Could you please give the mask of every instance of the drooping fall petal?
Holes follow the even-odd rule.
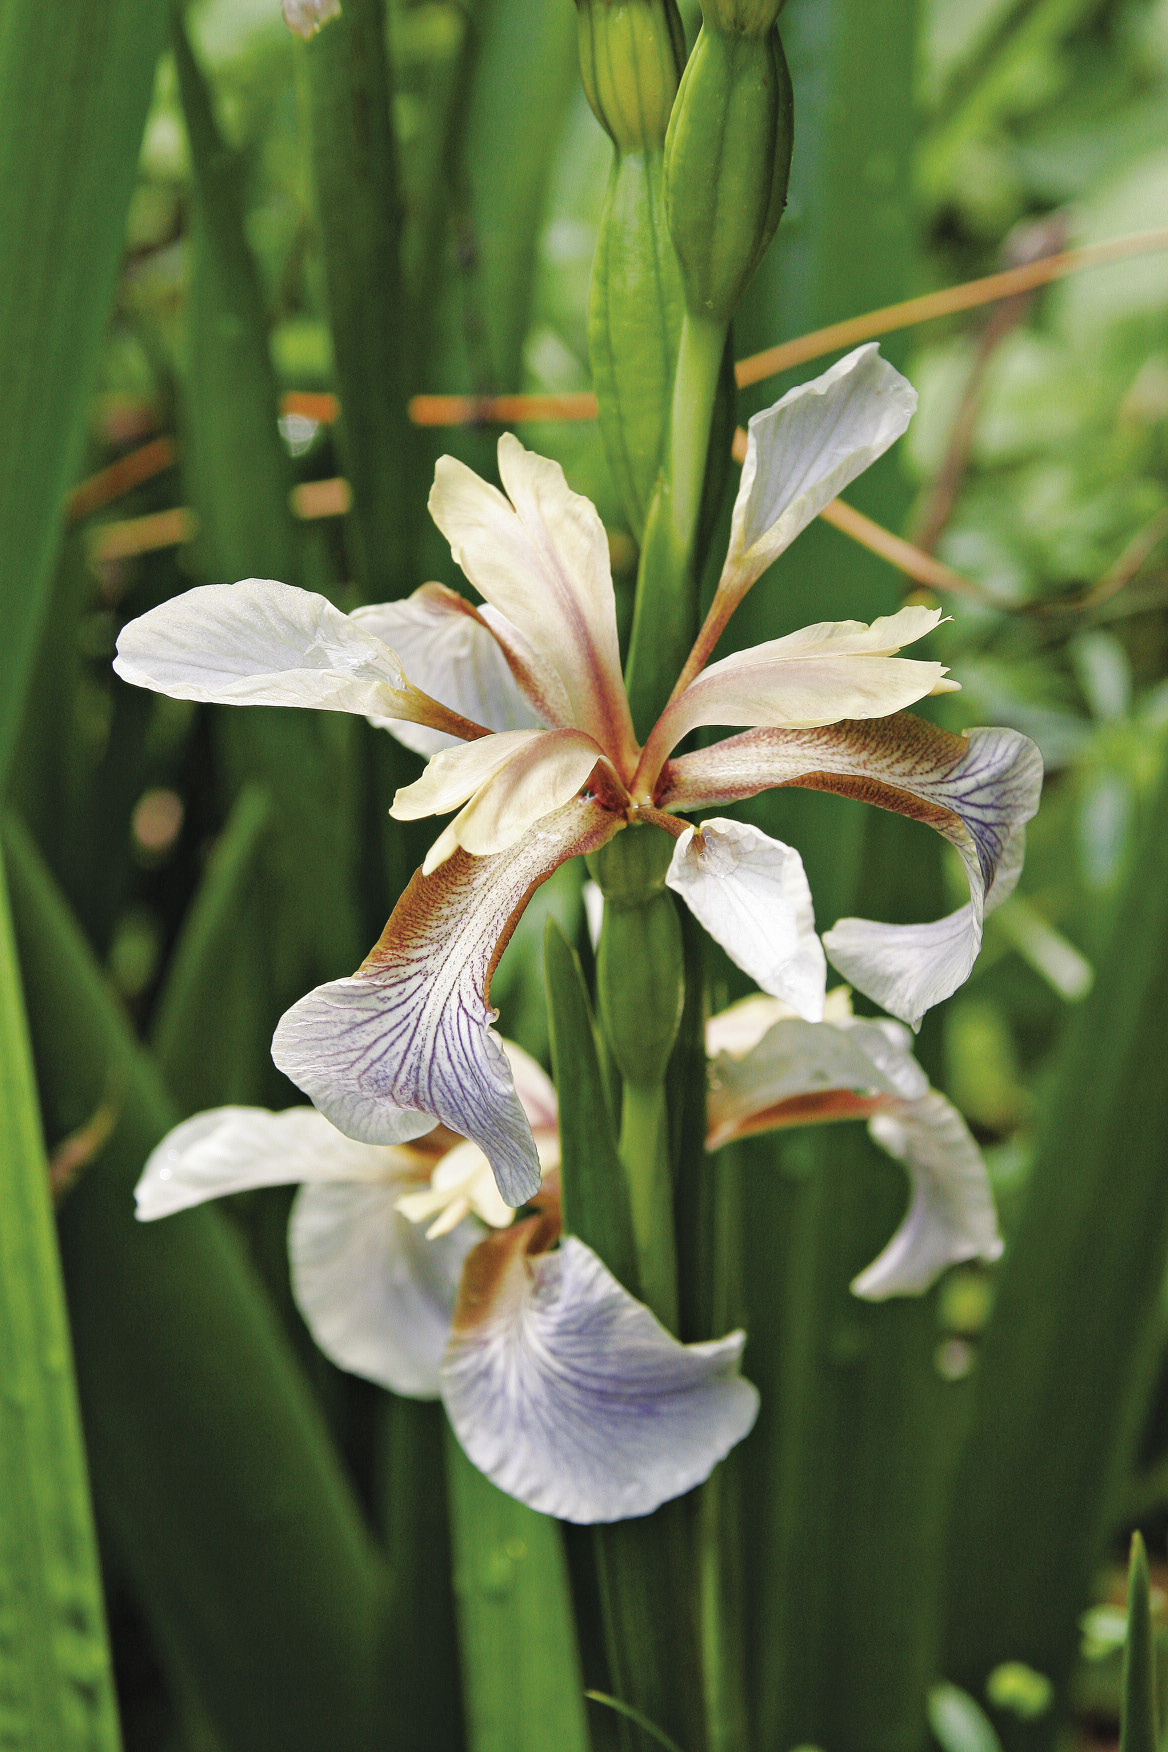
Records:
[[[749,421],[747,451],[733,514],[730,544],[718,591],[732,609],[763,572],[820,511],[903,434],[917,405],[916,392],[896,370],[880,357],[875,343],[854,350],[813,381],[798,386]]]
[[[873,1099],[917,1100],[928,1091],[928,1080],[911,1053],[911,1036],[901,1025],[882,1019],[874,1020],[852,1017],[845,991],[829,994],[823,1022],[807,1023],[779,1000],[750,998],[709,1020],[706,1039],[711,1064],[707,1117],[708,1147],[715,1149],[734,1139],[788,1125],[867,1116]],[[833,1099],[842,1094],[857,1098],[853,1100]]]
[[[384,1182],[404,1187],[420,1175],[419,1156],[407,1149],[365,1144],[339,1133],[314,1107],[298,1107],[279,1112],[247,1107],[225,1107],[196,1114],[172,1130],[151,1153],[136,1189],[137,1216],[143,1221],[167,1216],[210,1199],[262,1187],[303,1182]]]
[[[504,433],[498,447],[500,475],[509,499],[452,457],[439,458],[429,502],[434,521],[450,543],[455,560],[484,599],[506,619],[509,645],[529,679],[534,704],[545,722],[584,731],[616,758],[626,758],[632,747],[632,728],[622,679],[608,548],[603,526],[592,502],[570,490],[559,465],[526,450],[513,435]]]
[[[538,725],[536,714],[515,681],[499,643],[479,613],[461,597],[439,584],[427,583],[403,601],[360,607],[351,614],[351,621],[392,648],[414,685],[462,716],[495,732],[521,730]],[[455,741],[450,736],[421,725],[371,713],[371,721],[395,735],[404,745],[427,758]]]
[[[589,1248],[569,1236],[554,1253],[528,1251],[540,1244],[541,1224],[537,1218],[483,1241],[468,1258],[441,1377],[442,1397],[454,1431],[469,1457],[498,1487],[543,1513],[584,1524],[642,1515],[699,1484],[751,1427],[757,1414],[758,1392],[737,1373],[744,1337],[738,1332],[716,1342],[682,1346],[648,1310],[628,1294]]]
[[[438,1121],[478,1144],[489,1160],[503,1198],[515,1207],[534,1195],[541,1181],[537,1153],[504,1050],[493,1033],[487,997],[492,971],[531,892],[568,858],[597,848],[619,828],[619,820],[594,804],[576,799],[539,823],[519,847],[494,857],[475,857],[458,850],[431,875],[415,874],[374,949],[355,975],[317,988],[285,1013],[272,1043],[276,1063],[341,1130],[369,1142],[401,1142]]]
[[[433,700],[410,683],[395,652],[352,616],[345,615],[323,596],[271,580],[249,579],[233,584],[199,586],[158,606],[122,628],[114,668],[124,680],[177,698],[230,705],[272,705],[334,710],[418,722],[458,737],[479,736],[483,729]]]
[[[689,810],[751,796],[766,788],[791,785],[836,792],[921,820],[943,835],[958,850],[970,881],[970,905],[933,925],[880,925],[860,920],[842,920],[822,938],[830,960],[851,984],[915,1028],[928,1008],[953,992],[968,976],[980,946],[985,903],[1002,899],[1020,866],[1024,824],[1037,810],[1042,777],[1040,753],[1029,739],[1009,729],[975,729],[959,737],[906,714],[883,719],[843,723],[811,731],[758,729],[672,761],[666,769],[658,801],[663,808]]]
[[[304,1186],[294,1202],[289,1225],[289,1253],[293,1296],[318,1346],[339,1367],[409,1397],[433,1398],[437,1396],[439,1364],[448,1339],[459,1278],[465,1258],[482,1232],[470,1222],[437,1239],[430,1239],[396,1207],[398,1188],[381,1184]]]
[[[799,853],[748,824],[718,819],[705,821],[699,829],[690,828],[678,839],[665,879],[722,949],[765,991],[787,1001],[798,1014],[815,1023],[823,1014],[827,962],[815,930],[810,891]]]
[[[983,1158],[961,1115],[942,1095],[932,1090],[915,1103],[900,1102],[873,1116],[868,1128],[875,1141],[908,1168],[912,1189],[910,1204],[904,1219],[879,1257],[852,1281],[853,1292],[868,1299],[883,1299],[891,1295],[920,1293],[929,1287],[948,1265],[978,1258],[991,1261],[1001,1256],[1002,1247],[991,1188]]]
[[[865,1118],[874,1141],[907,1167],[912,1189],[907,1214],[882,1252],[852,1283],[853,1292],[870,1299],[923,1292],[948,1265],[977,1257],[994,1260],[1002,1249],[985,1161],[959,1112],[932,1088],[913,1058],[909,1032],[894,1021],[854,1018],[845,992],[833,992],[825,1008],[830,1019],[812,1026],[772,1000],[749,999],[707,1024],[707,1047],[711,1054],[707,1144],[714,1150],[737,1138],[789,1126]]]
[[[591,738],[570,730],[527,730],[504,733],[447,749],[434,756],[419,779],[398,790],[390,813],[397,819],[416,819],[466,805],[429,851],[422,869],[427,875],[458,847],[483,857],[505,850],[524,837],[536,822],[562,806],[581,788],[601,753]]]

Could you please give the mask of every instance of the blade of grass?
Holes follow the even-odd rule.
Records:
[[[220,1212],[205,1207],[156,1224],[138,1225],[133,1217],[133,1187],[147,1154],[175,1119],[154,1067],[131,1037],[99,971],[25,832],[9,818],[4,836],[34,1044],[51,1134],[66,1135],[108,1099],[119,1111],[114,1133],[69,1196],[61,1218],[61,1245],[98,1516],[123,1568],[135,1585],[177,1689],[195,1691],[226,1752],[317,1752],[324,1745],[365,1748],[383,1581],[349,1486],[236,1234]]]
[[[1054,1682],[1057,1707],[1035,1723],[1004,1717],[997,1723],[1006,1748],[1049,1746],[1054,1737],[1079,1643],[1079,1614],[1087,1603],[1095,1566],[1130,1465],[1155,1358],[1168,1239],[1168,1179],[1164,1172],[1164,1139],[1168,1132],[1168,1064],[1163,1051],[1163,1020],[1168,1004],[1168,767],[1166,762],[1135,859],[1131,862],[1092,990],[1072,1014],[1041,1117],[1035,1163],[1019,1223],[1003,1266],[974,1381],[973,1417],[957,1475],[947,1571],[949,1589],[946,1675],[978,1696],[989,1672],[1005,1661],[1023,1661]]]
[[[566,1566],[558,1524],[498,1491],[468,1460],[448,1429],[446,1449],[454,1560],[455,1593],[459,1623],[469,1752],[588,1752],[589,1742]]]
[[[0,621],[5,629],[5,658],[0,675],[0,787],[4,781],[45,609],[63,522],[63,501],[79,459],[86,411],[112,297],[154,71],[170,19],[166,0],[105,0],[100,6],[5,6],[0,14],[0,380],[4,384],[5,415],[0,432],[0,526],[5,532],[5,564],[0,582]]]
[[[3,872],[0,864],[0,1239],[0,1478],[0,1689],[0,1733],[24,1752],[118,1752],[120,1740],[68,1329],[49,1196],[49,1185]]]

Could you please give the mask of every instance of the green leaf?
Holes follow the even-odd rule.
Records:
[[[25,1752],[117,1752],[120,1742],[67,1321],[49,1198],[49,1186],[2,866],[0,870],[0,1237],[0,1521],[0,1740]]]
[[[4,532],[5,560],[0,588],[0,623],[5,627],[5,656],[0,679],[0,784],[7,768],[45,610],[61,529],[61,504],[78,462],[89,398],[113,293],[154,71],[171,14],[167,0],[105,0],[99,5],[6,5],[0,14],[0,379],[5,385],[5,416],[0,437],[0,525]]]
[[[1025,1203],[1003,1267],[976,1374],[971,1426],[955,1482],[949,1565],[947,1671],[975,1693],[1000,1663],[1021,1661],[1052,1681],[1057,1705],[1036,1722],[1000,1720],[1007,1747],[1048,1745],[1054,1735],[1079,1644],[1079,1616],[1088,1600],[1094,1570],[1128,1472],[1154,1360],[1168,1242],[1168,1187],[1162,1146],[1168,1131],[1168,1063],[1163,1052],[1163,1020],[1168,1004],[1168,768],[1166,763],[1087,998],[1073,1012],[1050,1084]]]
[[[105,1101],[117,1109],[117,1126],[98,1159],[86,1168],[61,1214],[61,1244],[95,1499],[113,1551],[137,1590],[175,1687],[194,1693],[227,1752],[317,1752],[325,1745],[365,1748],[384,1582],[355,1502],[320,1418],[232,1225],[209,1206],[143,1226],[133,1216],[133,1188],[148,1152],[175,1120],[155,1069],[131,1037],[96,964],[23,829],[10,820],[4,833],[33,1038],[51,1135],[70,1134]]]
[[[152,1033],[152,1049],[169,1091],[183,1112],[225,1103],[258,1100],[258,1071],[267,1055],[265,1022],[256,987],[262,990],[257,950],[262,939],[262,889],[257,881],[258,854],[271,817],[270,795],[261,787],[247,786],[239,793],[223,832],[211,853],[200,884],[184,920],[159,1000]]]
[[[200,556],[206,576],[217,581],[255,576],[296,583],[301,550],[287,499],[292,475],[278,432],[276,383],[270,357],[259,279],[245,235],[241,166],[217,128],[209,89],[180,25],[175,25],[175,54],[193,164],[192,264],[189,305],[190,369],[185,409],[191,495],[200,519]],[[236,786],[252,778],[267,784],[273,803],[272,831],[263,849],[270,910],[268,956],[276,962],[273,983],[281,1004],[295,988],[352,967],[364,951],[353,898],[356,885],[349,755],[356,726],[334,720],[331,714],[252,709],[220,711],[215,723],[229,773]]]
[[[406,297],[401,256],[403,205],[391,107],[391,73],[386,46],[384,0],[347,0],[342,13],[303,50],[304,90],[309,114],[317,216],[341,409],[341,449],[354,500],[347,534],[363,601],[383,601],[407,595],[419,581],[414,572],[413,533],[424,495],[415,439],[407,414],[407,395],[412,383],[414,319]],[[434,299],[437,288],[426,287],[424,297]]]
[[[1157,1752],[1158,1745],[1155,1659],[1148,1565],[1143,1539],[1138,1531],[1132,1535],[1128,1583],[1128,1618],[1123,1661],[1123,1696],[1121,1718],[1120,1752]]]
[[[543,937],[553,1071],[559,1106],[562,1192],[565,1228],[593,1249],[630,1293],[639,1293],[639,1275],[624,1168],[619,1154],[611,1106],[611,1092],[603,1070],[595,1021],[578,959],[555,919],[548,920]]]
[[[448,1431],[447,1463],[454,1555],[454,1583],[460,1633],[469,1752],[588,1752],[589,1745],[567,1570],[558,1524],[500,1492],[474,1467]]]

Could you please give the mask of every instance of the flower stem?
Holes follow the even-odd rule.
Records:
[[[624,1082],[620,1146],[629,1186],[632,1222],[639,1264],[643,1299],[667,1328],[676,1333],[678,1325],[678,1287],[676,1254],[672,1222],[672,1179],[669,1147],[666,1090],[664,1081],[643,1084]]]
[[[635,727],[642,740],[662,709],[698,629],[697,581],[694,552],[715,406],[727,332],[726,323],[687,311],[682,323],[665,456],[648,514],[639,572],[627,680]]]

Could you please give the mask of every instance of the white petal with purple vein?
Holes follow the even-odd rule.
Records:
[[[870,1299],[924,1292],[948,1265],[976,1258],[992,1261],[1003,1251],[985,1162],[961,1115],[942,1095],[932,1090],[920,1100],[898,1104],[870,1119],[869,1129],[876,1142],[908,1168],[913,1190],[906,1216],[881,1254],[851,1284],[855,1293]]]
[[[461,1266],[482,1232],[472,1223],[432,1241],[395,1208],[396,1188],[376,1185],[316,1185],[302,1188],[293,1206],[289,1229],[289,1252],[294,1298],[318,1346],[337,1366],[406,1396],[429,1399],[437,1396],[439,1364],[447,1342]]]
[[[496,857],[477,858],[459,850],[430,876],[415,874],[374,950],[356,975],[315,989],[285,1014],[272,1041],[275,1062],[341,1130],[369,1142],[402,1142],[439,1121],[479,1145],[490,1162],[503,1198],[514,1207],[535,1195],[541,1179],[537,1152],[504,1049],[492,1032],[486,992],[494,965],[529,894],[567,858],[601,845],[621,824],[596,805],[576,800],[538,824],[519,847]]]
[[[767,992],[786,1001],[800,1015],[815,1023],[822,1016],[826,978],[825,955],[815,931],[811,895],[799,853],[749,824],[727,820],[709,820],[698,830],[689,827],[677,842],[665,879],[731,959]]]
[[[501,1489],[537,1510],[576,1523],[606,1522],[644,1514],[699,1484],[754,1424],[758,1392],[738,1374],[743,1334],[704,1344],[683,1346],[614,1279],[594,1253],[578,1240],[567,1237],[557,1252],[536,1257],[514,1254],[474,1325],[457,1324],[441,1370],[441,1393],[455,1433],[471,1460]]]
[[[225,1107],[197,1114],[171,1131],[151,1153],[136,1189],[137,1215],[142,1220],[158,1219],[214,1198],[261,1187],[312,1181],[406,1183],[419,1172],[416,1155],[382,1145],[372,1146],[343,1135],[312,1107],[298,1107],[279,1112],[247,1107]]]

